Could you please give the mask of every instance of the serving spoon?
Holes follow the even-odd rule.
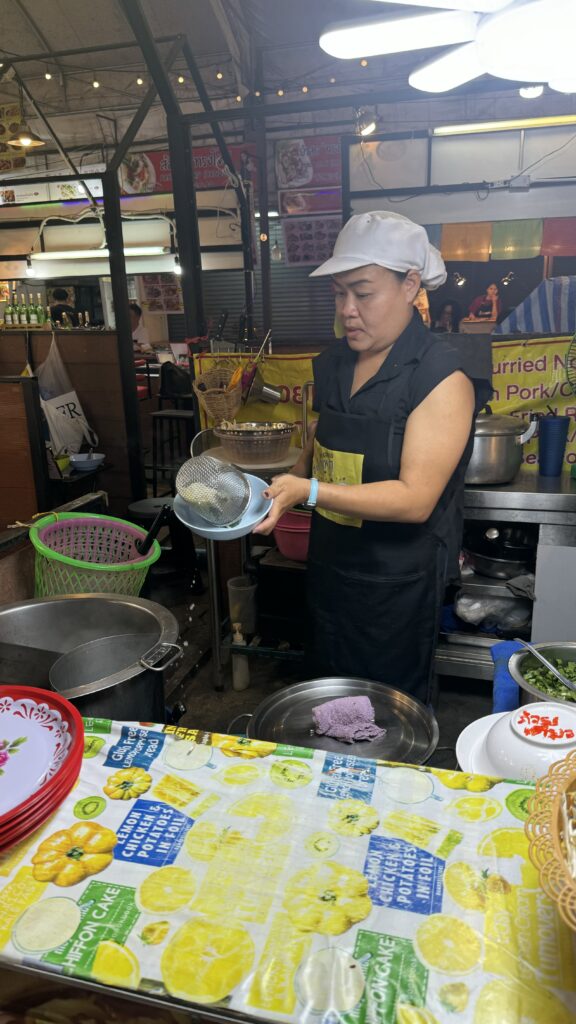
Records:
[[[540,651],[531,644],[519,638],[515,638],[515,642],[520,644],[531,652],[547,669],[553,673],[560,682],[571,690],[576,692],[576,684],[563,675],[550,661],[540,653]]]

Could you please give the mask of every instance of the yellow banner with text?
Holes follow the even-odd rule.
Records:
[[[528,423],[531,414],[547,415],[553,411],[555,415],[566,415],[572,417],[575,422],[570,425],[565,455],[565,467],[569,468],[576,463],[576,359],[570,372],[568,354],[572,338],[567,336],[539,338],[526,338],[516,341],[492,341],[492,364],[494,396],[490,403],[493,413],[519,416]],[[523,464],[528,469],[538,470],[538,443],[537,435],[523,446]],[[568,374],[575,382],[574,388],[570,383]]]
[[[575,382],[574,389],[569,380],[568,353],[572,339],[569,335],[543,338],[524,337],[520,340],[508,341],[494,340],[492,344],[492,364],[494,395],[490,403],[493,413],[514,415],[529,422],[530,414],[554,414],[571,416],[574,420],[569,429],[565,458],[567,468],[576,463],[576,355],[570,375]],[[244,404],[236,417],[238,421],[263,420],[296,422],[300,427],[302,420],[302,386],[312,379],[312,360],[316,353],[266,355],[260,365],[265,382],[281,391],[281,398],[277,406],[260,402]],[[204,354],[195,357],[195,373],[201,373],[222,361],[245,365],[251,357],[225,353],[216,355]],[[537,469],[538,459],[537,435],[523,446],[523,462],[527,469]],[[202,412],[202,425],[207,427],[208,421]]]

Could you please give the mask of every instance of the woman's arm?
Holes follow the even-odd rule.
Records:
[[[321,508],[369,520],[414,523],[426,522],[437,504],[465,449],[470,433],[474,411],[474,390],[471,380],[458,370],[438,384],[411,414],[408,419],[403,444],[399,479],[359,485],[344,486],[320,482],[317,505]],[[269,534],[282,514],[292,506],[308,501],[310,483],[289,473],[275,479],[265,494],[275,500],[269,516],[255,529],[255,533]]]

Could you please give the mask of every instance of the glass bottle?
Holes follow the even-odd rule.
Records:
[[[9,294],[6,304],[4,314],[4,327],[8,328],[12,327],[13,321],[13,308]]]
[[[45,324],[46,320],[46,316],[44,308],[42,304],[41,297],[42,299],[41,293],[37,293],[36,313],[38,325],[41,326]]]
[[[21,293],[21,302],[19,308],[19,322],[21,326],[28,326],[28,312],[24,293]]]
[[[27,314],[29,325],[34,327],[38,327],[38,318],[36,306],[34,303],[32,294],[29,292],[29,300],[27,310]]]

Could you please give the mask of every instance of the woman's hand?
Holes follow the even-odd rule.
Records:
[[[310,480],[295,476],[291,474],[284,474],[274,478],[271,484],[263,493],[264,497],[273,499],[273,504],[270,513],[259,525],[254,528],[253,533],[258,534],[269,535],[273,530],[281,516],[288,510],[307,501],[310,493]]]

